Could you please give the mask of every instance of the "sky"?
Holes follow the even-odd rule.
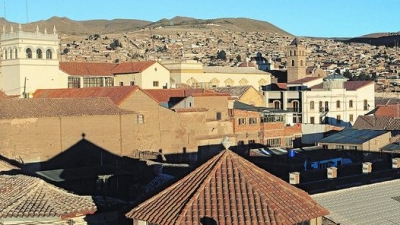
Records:
[[[48,19],[54,16],[63,17],[78,21],[97,19],[134,19],[154,22],[164,18],[170,19],[176,16],[182,16],[200,19],[231,18],[244,17],[268,22],[296,36],[329,37],[354,37],[377,32],[400,32],[400,0],[276,0],[248,1],[228,0],[141,0],[36,0],[0,0],[0,17],[4,17],[9,21],[23,24]]]

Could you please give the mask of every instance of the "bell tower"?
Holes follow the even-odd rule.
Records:
[[[66,88],[68,83],[67,76],[60,73],[58,56],[59,48],[59,39],[55,26],[52,33],[48,33],[45,28],[43,33],[39,31],[39,27],[37,27],[35,32],[23,32],[20,24],[16,32],[11,25],[9,34],[3,26],[0,43],[1,49],[1,63],[0,90],[4,91],[7,95],[16,95],[22,97],[27,97],[37,89],[42,88]]]
[[[287,82],[290,82],[296,80],[301,79],[306,77],[306,56],[305,52],[306,50],[305,46],[301,44],[299,40],[295,38],[288,47],[287,54]]]

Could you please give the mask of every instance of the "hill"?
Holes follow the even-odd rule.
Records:
[[[245,18],[226,18],[210,19],[206,20],[187,17],[180,17],[178,16],[171,19],[164,19],[154,22],[141,20],[129,19],[99,20],[76,21],[65,17],[53,17],[47,20],[43,20],[25,24],[23,24],[23,31],[35,31],[38,25],[41,31],[46,28],[48,32],[52,32],[53,27],[56,26],[57,31],[60,33],[70,35],[83,35],[96,33],[103,34],[116,33],[163,27],[181,29],[190,29],[192,30],[209,28],[245,32],[254,32],[258,31],[263,32],[274,33],[286,36],[292,36],[291,34],[272,24],[267,22]],[[7,31],[12,25],[15,31],[19,24],[0,18],[0,26],[6,26]]]
[[[397,45],[398,47],[400,44],[400,32],[396,32],[398,33],[375,33],[364,35],[359,37],[351,38],[343,42],[350,43],[350,42],[357,43],[364,43],[379,46],[384,46],[393,47]]]

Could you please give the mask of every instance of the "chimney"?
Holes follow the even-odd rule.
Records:
[[[289,183],[293,185],[301,183],[300,182],[300,173],[298,172],[291,172],[293,173],[289,173]]]

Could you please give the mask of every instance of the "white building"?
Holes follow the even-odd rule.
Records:
[[[53,33],[48,33],[45,28],[44,33],[40,32],[38,26],[35,32],[23,32],[21,24],[15,32],[12,26],[8,34],[3,26],[0,44],[2,52],[1,63],[0,90],[4,91],[7,95],[26,96],[40,88],[66,88],[68,83],[67,81],[68,77],[59,70],[59,62],[58,58],[59,46],[59,37],[54,26]]]
[[[188,61],[184,62],[160,62],[170,71],[172,80],[176,83],[181,83],[200,88],[223,87],[242,86],[249,85],[253,86],[257,90],[261,90],[263,86],[265,86],[271,83],[271,74],[251,67],[234,67],[212,66],[203,66],[202,64],[195,61]]]

